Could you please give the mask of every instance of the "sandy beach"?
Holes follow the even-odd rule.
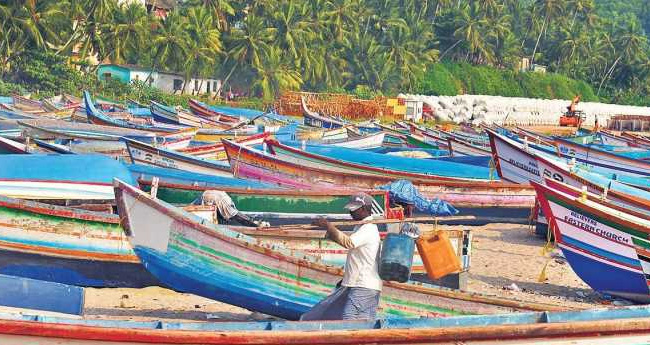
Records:
[[[603,299],[578,278],[561,256],[557,249],[543,256],[543,248],[547,241],[534,236],[529,226],[514,224],[490,224],[485,226],[469,227],[473,232],[472,262],[468,277],[467,290],[484,294],[557,305],[569,308],[585,308],[602,307],[612,302]],[[189,294],[184,294],[158,287],[150,287],[142,289],[86,289],[86,299],[85,316],[89,318],[100,318],[139,320],[163,319],[168,320],[224,321],[245,321],[271,319],[271,317],[226,304]],[[546,280],[539,282],[540,274],[546,264]],[[448,228],[461,229],[462,225]]]

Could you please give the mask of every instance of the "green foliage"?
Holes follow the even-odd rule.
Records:
[[[0,95],[9,95],[15,93],[21,94],[25,92],[25,89],[20,85],[9,82],[6,82],[2,80],[0,80]]]
[[[491,95],[498,95],[512,97],[524,97],[554,99],[552,98],[571,99],[579,93],[584,101],[593,101],[597,100],[592,88],[585,82],[572,79],[563,75],[551,73],[546,74],[533,72],[517,73],[510,70],[499,69],[487,66],[475,66],[465,63],[453,63],[448,62],[431,65],[423,79],[419,81],[418,92],[425,94],[438,95],[455,95],[461,93]]]
[[[366,85],[357,85],[353,92],[356,98],[361,99],[369,100],[381,95],[381,93],[373,90],[368,86]]]
[[[574,93],[582,93],[583,99],[616,101],[646,102],[646,98],[632,96],[650,89],[650,49],[647,34],[650,30],[650,0],[572,0],[458,1],[302,0],[254,1],[246,0],[185,0],[162,20],[137,2],[120,2],[116,0],[50,0],[28,1],[8,0],[0,3],[0,72],[3,78],[46,94],[64,91],[78,91],[79,86],[118,95],[143,92],[143,97],[166,97],[137,87],[129,91],[118,85],[104,85],[65,66],[61,61],[75,59],[131,63],[162,70],[182,73],[186,80],[194,76],[222,79],[226,88],[268,100],[287,90],[323,91],[334,90],[352,93],[359,97],[369,97],[369,90],[389,94],[416,92],[435,94],[478,93],[494,95],[571,98]],[[549,75],[516,72],[523,57],[548,67]]]
[[[83,84],[84,77],[67,63],[65,57],[46,52],[28,51],[17,57],[10,70],[10,75],[13,82],[21,85],[34,91],[48,95],[64,92],[74,92],[79,84]]]
[[[417,87],[417,92],[422,94],[437,95],[456,95],[462,92],[457,81],[451,73],[446,69],[444,64],[433,64],[428,68],[426,73],[420,81]]]

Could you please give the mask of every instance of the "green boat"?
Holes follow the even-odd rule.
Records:
[[[325,216],[332,219],[350,219],[349,213],[343,208],[352,193],[357,192],[350,190],[338,190],[316,191],[312,190],[264,189],[230,188],[214,188],[228,193],[239,211],[251,216],[261,217],[265,219],[285,219],[294,222],[300,219],[313,219],[320,216]],[[200,197],[203,192],[212,188],[204,186],[196,186],[188,184],[178,184],[162,181],[158,183],[157,198],[175,205],[188,205]],[[388,203],[388,191],[370,190],[365,192],[372,196],[376,202],[373,206],[373,212],[377,217],[388,218],[386,213],[389,208]],[[152,180],[148,179],[139,179],[140,188],[148,193],[151,189]]]

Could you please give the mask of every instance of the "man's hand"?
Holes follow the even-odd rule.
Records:
[[[312,224],[312,225],[327,229],[329,225],[329,221],[323,217],[319,217],[319,218],[313,221]]]

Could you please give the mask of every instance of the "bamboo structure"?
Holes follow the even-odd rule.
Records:
[[[341,117],[351,120],[364,120],[389,117],[393,115],[392,108],[388,106],[386,98],[382,97],[378,97],[372,100],[357,99],[350,95],[343,94],[325,93],[295,92],[291,91],[283,94],[275,101],[275,108],[278,113],[291,116],[302,116],[303,112],[301,105],[301,98],[304,97],[310,109],[322,115]]]

